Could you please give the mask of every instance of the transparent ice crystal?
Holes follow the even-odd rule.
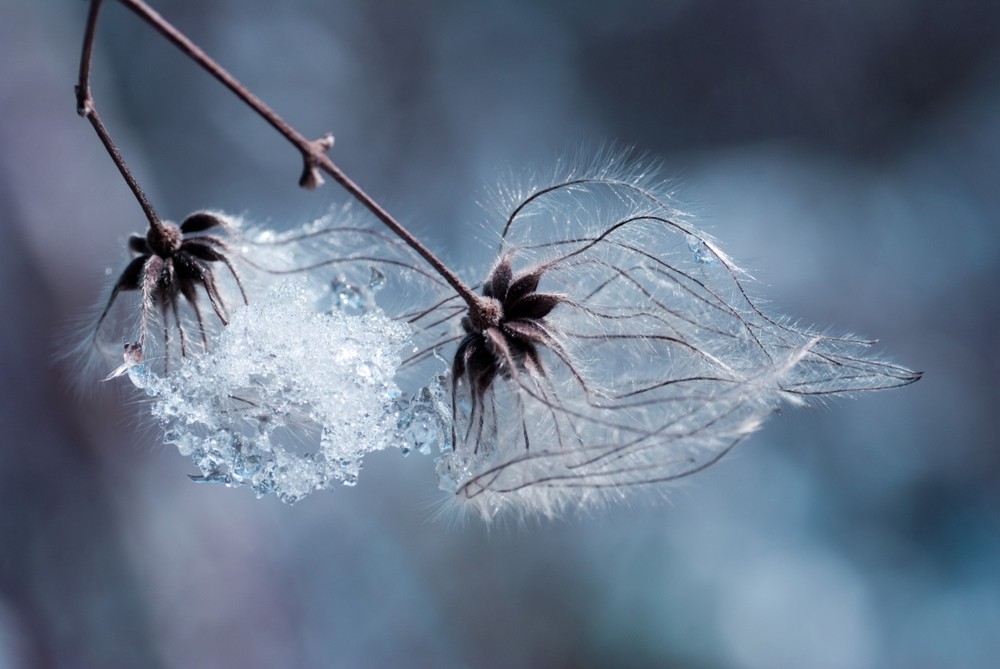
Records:
[[[409,338],[408,328],[375,309],[357,315],[334,309],[327,313],[316,313],[314,297],[302,281],[278,283],[265,297],[235,312],[208,354],[185,358],[175,370],[161,376],[144,363],[128,369],[130,379],[150,396],[152,412],[165,431],[164,440],[192,459],[200,472],[193,480],[251,487],[258,496],[272,493],[289,504],[316,490],[356,483],[365,453],[399,445],[397,422],[399,391],[393,378],[400,363],[399,352]]]
[[[446,452],[451,450],[451,416],[447,391],[445,387],[446,376],[439,376],[412,396],[403,406],[398,423],[400,445],[404,455],[416,451],[423,455],[430,455],[433,451]]]

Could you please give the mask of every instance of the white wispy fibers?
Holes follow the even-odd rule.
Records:
[[[633,486],[671,481],[704,469],[722,457],[783,403],[797,404],[815,396],[850,393],[906,385],[920,375],[870,356],[868,341],[807,331],[760,311],[746,291],[748,278],[712,239],[675,210],[652,171],[615,160],[565,175],[541,187],[505,192],[499,258],[482,286],[500,316],[465,320],[450,379],[438,392],[452,392],[453,441],[437,461],[441,487],[489,518],[508,508],[552,516],[567,507],[615,497]]]

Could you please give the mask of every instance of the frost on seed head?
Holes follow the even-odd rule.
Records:
[[[285,502],[294,502],[313,491],[338,485],[355,485],[364,454],[395,445],[397,385],[393,379],[400,362],[399,353],[409,335],[407,328],[376,310],[353,316],[337,310],[318,314],[312,293],[301,280],[284,280],[252,304],[235,311],[208,353],[187,359],[163,377],[145,363],[129,368],[128,377],[150,396],[152,412],[165,431],[164,440],[192,459],[200,471],[195,480],[251,487],[259,497],[272,492]]]

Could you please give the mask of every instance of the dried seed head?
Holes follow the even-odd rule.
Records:
[[[219,230],[226,233],[231,227],[224,218],[211,213],[200,212],[190,216],[179,225],[163,221],[150,226],[145,236],[135,235],[129,238],[128,248],[135,256],[118,277],[108,301],[92,332],[91,339],[95,341],[107,316],[121,293],[137,291],[141,294],[137,310],[139,314],[139,330],[133,344],[140,353],[146,349],[150,325],[158,306],[163,324],[164,349],[169,357],[172,326],[179,335],[179,347],[182,357],[188,354],[187,333],[181,313],[181,303],[186,303],[196,320],[203,346],[208,347],[208,335],[198,299],[199,293],[204,292],[219,322],[225,324],[228,320],[228,314],[215,271],[217,264],[224,265],[234,280],[245,303],[247,299],[243,284],[230,257],[231,252],[225,240],[212,232]],[[116,369],[112,376],[119,376],[129,364],[129,350],[126,350],[125,368]]]
[[[498,327],[503,316],[503,308],[499,301],[491,297],[484,297],[475,309],[470,307],[468,323],[471,332],[477,332],[481,333],[490,328]]]
[[[159,225],[151,226],[146,235],[146,239],[150,250],[156,255],[162,258],[169,258],[178,252],[181,248],[183,237],[180,227],[170,222],[161,222]]]
[[[784,402],[800,403],[811,397],[894,387],[914,382],[920,374],[867,355],[868,341],[815,334],[768,316],[752,302],[743,284],[745,276],[710,237],[684,220],[643,168],[627,174],[614,164],[521,193],[509,201],[498,262],[484,282],[482,292],[502,305],[498,322],[470,311],[452,367],[451,392],[452,445],[437,463],[442,486],[489,518],[505,508],[551,515],[566,507],[619,495],[624,488],[685,477],[715,463]]]

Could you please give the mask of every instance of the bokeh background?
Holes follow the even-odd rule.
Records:
[[[141,213],[87,123],[76,117],[73,90],[87,2],[5,0],[0,18],[0,667],[748,667],[1000,667],[1000,98],[1000,6],[997,2],[729,0],[511,0],[329,1],[157,0],[154,5],[306,134],[336,133],[335,161],[470,277],[486,270],[489,239],[477,201],[505,172],[542,171],[583,147],[634,146],[659,160],[683,203],[756,277],[772,308],[823,328],[873,336],[893,359],[927,372],[913,387],[781,414],[721,464],[658,497],[559,521],[493,527],[433,521],[439,501],[431,457],[384,452],[369,458],[358,487],[314,495],[296,506],[187,480],[193,465],[163,444],[127,383],[74,393],[72,366],[53,360],[73,346],[63,333],[105,295],[110,270],[122,266],[124,237],[145,227]],[[175,220],[199,208],[221,208],[276,227],[299,224],[345,198],[334,186],[308,194],[295,186],[300,159],[274,132],[118,4],[108,1],[96,46],[94,91],[106,122],[161,214]]]

